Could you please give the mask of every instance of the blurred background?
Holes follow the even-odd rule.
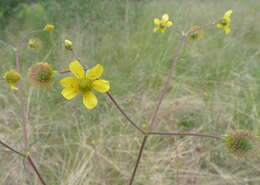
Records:
[[[30,151],[48,184],[59,185],[120,185],[127,184],[131,175],[142,139],[142,135],[132,128],[104,94],[98,94],[99,104],[93,111],[85,109],[80,96],[68,101],[62,97],[59,80],[71,74],[58,75],[53,89],[40,89],[29,85],[26,78],[28,68],[33,64],[39,62],[48,62],[58,71],[67,70],[70,62],[74,59],[70,52],[64,49],[63,44],[64,39],[72,40],[75,51],[83,63],[92,66],[98,63],[103,65],[105,69],[103,77],[111,82],[111,92],[133,120],[140,126],[145,128],[155,107],[161,87],[169,70],[180,35],[170,29],[187,31],[194,25],[204,25],[220,19],[229,8],[233,10],[231,27],[232,32],[226,36],[223,30],[213,27],[204,30],[203,37],[197,40],[188,40],[177,64],[177,70],[173,78],[166,98],[163,103],[155,130],[165,131],[194,132],[222,135],[235,129],[246,129],[258,136],[260,135],[260,60],[260,0],[221,0],[217,1],[199,0],[186,1],[176,0],[0,0],[0,39],[15,46],[26,33],[43,29],[45,24],[55,24],[54,33],[41,33],[31,36],[41,40],[42,48],[32,51],[25,43],[21,56],[23,82],[26,88],[24,92],[29,111],[30,127]],[[134,184],[139,185],[155,184],[160,185],[260,185],[260,158],[238,159],[227,152],[223,143],[205,138],[181,137],[164,137],[150,136]],[[0,138],[23,152],[20,112],[16,95],[10,91],[5,83],[1,80],[0,101]],[[0,148],[0,184],[7,185],[23,184],[40,185],[39,181],[29,166],[17,156],[5,152]],[[15,67],[15,55],[8,49],[0,45],[0,74]],[[163,34],[153,32],[153,19],[158,17],[167,12],[175,25]]]

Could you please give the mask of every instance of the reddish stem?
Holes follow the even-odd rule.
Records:
[[[137,171],[140,161],[140,160],[142,156],[143,152],[148,136],[149,135],[145,135],[143,139],[142,144],[140,148],[136,163],[135,162],[135,167],[130,180],[129,185],[132,185],[134,181],[135,175]]]
[[[168,132],[152,131],[150,132],[149,133],[149,134],[154,135],[168,136],[172,135],[179,136],[193,136],[202,137],[206,137],[214,139],[222,139],[222,137],[220,136],[214,136],[205,134],[195,133],[184,133]]]
[[[29,163],[32,167],[40,180],[43,185],[47,185],[47,184],[44,180],[37,168],[32,159],[30,155],[27,157],[27,159]]]
[[[133,127],[134,127],[141,132],[141,133],[146,134],[146,132],[144,130],[137,126],[137,124],[133,122],[125,112],[120,106],[117,102],[113,97],[110,92],[108,92],[106,93],[112,102],[116,107],[125,117]]]
[[[150,124],[150,129],[152,129],[153,128],[159,112],[161,104],[166,94],[168,86],[172,78],[174,72],[176,68],[176,63],[180,55],[181,51],[182,47],[183,48],[186,38],[186,36],[182,36],[181,40],[179,42],[178,46],[176,50],[176,54],[174,58],[173,58],[171,70],[169,73],[167,78],[164,84],[164,86],[161,91],[158,103],[156,106],[155,110],[152,116],[152,118]]]
[[[23,157],[24,157],[26,156],[22,153],[16,150],[12,147],[0,140],[0,144],[7,148],[11,151]]]

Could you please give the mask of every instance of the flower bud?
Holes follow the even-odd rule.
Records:
[[[73,46],[71,41],[69,40],[65,40],[64,43],[65,48],[69,50],[72,50],[72,46]]]
[[[18,90],[18,87],[17,89],[16,85],[21,78],[21,75],[17,72],[14,70],[10,70],[8,71],[4,74],[3,79],[4,77],[6,81],[9,85],[9,87],[13,90]]]
[[[55,28],[55,26],[51,24],[46,24],[43,30],[47,32],[52,32]]]

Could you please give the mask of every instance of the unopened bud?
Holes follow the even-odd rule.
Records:
[[[64,43],[65,48],[69,50],[73,50],[72,49],[73,46],[71,41],[69,40],[65,40]]]

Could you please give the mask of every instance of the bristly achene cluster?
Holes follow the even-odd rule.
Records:
[[[244,158],[248,157],[252,157],[255,155],[257,155],[257,150],[259,150],[257,143],[257,138],[247,131],[243,130],[238,130],[236,131],[231,132],[226,136],[225,136],[224,140],[228,151],[238,157],[242,157]]]
[[[82,102],[87,109],[92,109],[96,107],[98,101],[94,92],[106,93],[112,102],[124,117],[128,120],[131,125],[143,134],[143,139],[131,178],[129,185],[133,184],[134,180],[142,155],[147,140],[150,135],[167,136],[190,136],[205,137],[213,139],[223,140],[226,146],[227,151],[239,157],[251,157],[251,154],[258,150],[257,148],[259,141],[250,132],[240,130],[231,132],[226,136],[215,136],[197,133],[186,133],[164,132],[153,131],[154,125],[156,121],[161,104],[166,94],[168,86],[174,72],[177,61],[184,46],[186,39],[196,40],[202,37],[205,28],[211,26],[216,26],[219,28],[223,28],[225,33],[227,34],[231,32],[230,26],[232,10],[228,10],[220,20],[211,24],[203,26],[194,25],[186,32],[174,31],[181,34],[181,38],[172,61],[172,67],[161,91],[158,103],[153,114],[149,125],[145,130],[137,125],[126,113],[109,91],[110,89],[110,82],[106,80],[100,79],[103,73],[104,69],[102,65],[98,64],[91,68],[82,65],[74,50],[72,41],[68,40],[64,40],[64,48],[71,52],[75,59],[70,63],[68,71],[55,71],[51,65],[43,61],[35,64],[31,66],[27,73],[28,79],[31,85],[43,88],[52,88],[55,84],[55,77],[60,74],[68,73],[72,73],[72,75],[68,77],[64,77],[60,82],[60,84],[63,88],[61,92],[62,96],[68,100],[71,100],[79,94],[82,94]],[[17,86],[21,78],[21,73],[19,58],[19,53],[21,48],[15,48],[14,50],[16,54],[16,70],[12,69],[6,72],[3,77],[12,90],[18,90]],[[162,19],[156,18],[154,20],[155,27],[152,31],[165,33],[167,29],[173,26],[173,22],[170,19],[168,14],[163,14]],[[30,164],[43,185],[48,185],[45,181],[31,158],[30,153],[26,154],[19,152],[0,140],[0,144],[17,154],[27,159],[28,163]],[[28,147],[28,143],[29,137],[27,131],[28,118],[25,102],[21,99],[21,105],[23,121],[22,124],[25,146]],[[41,40],[35,37],[28,40],[28,46],[30,49],[37,50],[43,47]],[[48,24],[41,30],[44,32],[53,32],[56,26]]]

